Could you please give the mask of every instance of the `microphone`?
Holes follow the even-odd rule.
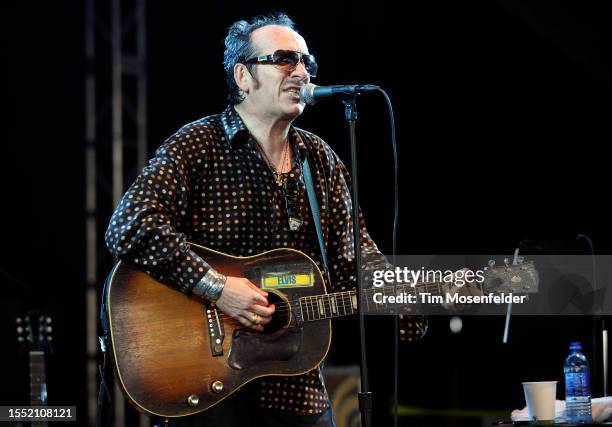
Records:
[[[379,87],[375,85],[341,85],[319,86],[309,83],[300,88],[300,97],[303,102],[309,105],[313,105],[320,100],[326,98],[343,98],[364,93],[373,92],[379,90]]]

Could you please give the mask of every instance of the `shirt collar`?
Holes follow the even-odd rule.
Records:
[[[224,131],[226,135],[226,139],[227,143],[233,146],[234,137],[239,133],[244,133],[248,134],[248,131],[242,120],[238,114],[235,110],[232,105],[228,105],[221,115],[221,121]]]
[[[230,146],[235,147],[240,141],[247,142],[251,140],[250,133],[239,115],[235,110],[232,105],[228,105],[221,115],[221,120],[226,137],[226,141]],[[299,153],[302,161],[304,160],[307,151],[306,146],[298,129],[291,125],[288,134],[289,139],[292,144],[297,147]]]
[[[300,162],[303,162],[305,158],[307,153],[307,149],[302,137],[299,132],[297,128],[290,126],[288,135],[289,139],[292,143],[293,146],[297,148],[300,158]]]

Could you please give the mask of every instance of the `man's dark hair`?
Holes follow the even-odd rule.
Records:
[[[227,99],[230,105],[238,104],[243,101],[244,96],[237,85],[234,79],[234,65],[253,56],[255,52],[250,38],[252,33],[259,28],[270,25],[279,25],[294,29],[294,22],[284,13],[273,13],[271,14],[253,17],[250,22],[243,20],[237,21],[232,24],[225,39],[224,61],[223,61],[228,87],[228,95]],[[249,65],[249,71],[253,68]]]

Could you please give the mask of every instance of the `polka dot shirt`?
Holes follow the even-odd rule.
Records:
[[[290,229],[286,203],[286,195],[276,183],[271,169],[255,141],[234,109],[229,106],[223,113],[206,117],[185,126],[164,142],[122,198],[111,219],[105,238],[110,251],[116,258],[129,260],[160,281],[174,286],[188,294],[210,267],[204,260],[189,248],[189,241],[236,256],[246,256],[281,247],[295,248],[309,255],[324,270],[319,244],[311,214],[301,169],[303,159],[308,156],[318,202],[331,284],[327,285],[329,291],[344,291],[355,287],[353,257],[352,209],[348,172],[339,158],[324,141],[312,133],[293,127],[289,130],[289,138],[295,161],[286,181],[292,183],[290,215],[303,223],[296,231]],[[319,368],[303,375],[259,380],[259,400],[262,407],[289,413],[320,413],[328,407],[328,399]],[[360,215],[360,240],[365,266],[387,263],[369,236]]]

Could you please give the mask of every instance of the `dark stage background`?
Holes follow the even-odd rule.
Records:
[[[148,2],[147,9],[149,154],[182,124],[222,110],[225,98],[222,56],[225,30],[234,20],[277,9],[293,17],[321,66],[317,84],[372,83],[387,88],[395,108],[401,171],[399,253],[453,253],[510,254],[521,239],[543,241],[556,250],[589,253],[585,246],[574,242],[578,232],[592,237],[597,253],[612,253],[612,239],[609,223],[612,68],[609,6],[602,2],[537,2],[501,0],[461,2],[225,2]],[[30,307],[47,307],[55,318],[54,355],[49,358],[48,385],[50,404],[78,406],[85,420],[85,173],[84,8],[80,1],[26,2],[13,5],[9,57],[11,73],[5,85],[15,109],[10,136],[3,141],[3,255],[1,259],[2,311],[2,404],[26,404],[28,397],[27,358],[16,351],[12,319]],[[562,379],[562,363],[570,339],[581,339],[593,364],[592,318],[515,317],[508,345],[502,345],[503,318],[465,317],[461,334],[451,334],[447,317],[430,318],[430,332],[422,341],[400,348],[400,405],[447,411],[436,416],[401,417],[400,425],[480,425],[470,412],[508,415],[511,409],[524,406],[520,380]],[[360,121],[358,130],[361,204],[370,233],[385,253],[391,251],[392,167],[389,130],[383,100],[375,95],[359,100]],[[387,318],[369,318],[367,322],[376,425],[389,425],[392,379],[392,321]],[[348,164],[348,143],[341,104],[329,101],[307,109],[297,124],[322,136]],[[357,322],[352,319],[336,322],[329,364],[354,364],[358,362]],[[99,180],[98,221],[106,223],[111,213],[110,181]],[[100,155],[101,175],[111,176],[109,130],[100,129]],[[101,62],[97,66],[100,93],[109,88],[110,70]],[[100,240],[100,285],[112,261]],[[595,395],[601,395],[601,380],[594,378]],[[99,2],[100,13],[108,13],[104,2]]]

